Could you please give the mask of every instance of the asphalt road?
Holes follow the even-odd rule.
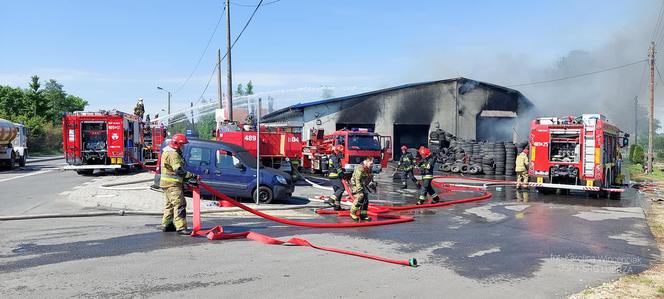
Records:
[[[0,189],[4,191],[0,193],[0,215],[13,215],[69,212],[80,210],[78,206],[67,202],[67,192],[93,178],[81,176],[72,171],[61,171],[60,168],[65,165],[63,159],[38,162],[28,161],[25,166],[11,171],[5,170],[0,171]]]
[[[302,237],[318,245],[365,252],[395,259],[417,258],[422,266],[415,269],[301,247],[268,245],[248,240],[209,241],[203,238],[183,237],[158,231],[159,217],[136,216],[58,219],[0,222],[2,229],[0,247],[0,295],[5,298],[44,297],[274,297],[278,298],[347,297],[405,297],[432,298],[449,297],[482,298],[493,297],[558,298],[624,275],[641,271],[649,266],[659,255],[634,192],[629,193],[619,201],[589,199],[582,197],[543,196],[533,192],[518,192],[510,187],[500,187],[490,200],[443,208],[414,211],[415,222],[381,227],[329,230],[288,227],[253,217],[204,217],[204,226],[223,225],[228,232],[255,231],[285,240],[290,237]],[[52,197],[94,178],[55,170],[23,177],[13,173],[0,173],[0,185],[25,180],[20,186],[46,193],[38,197],[26,191],[22,196],[33,196],[19,213],[74,207]],[[379,197],[386,203],[412,202],[416,199],[414,190],[400,190],[388,181],[383,181]],[[335,215],[322,220],[312,212],[305,220],[336,221]],[[19,196],[3,196],[3,202],[20,200]],[[5,174],[15,178],[4,182]]]

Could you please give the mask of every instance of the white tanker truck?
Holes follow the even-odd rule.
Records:
[[[21,124],[15,124],[9,121],[0,118],[0,164],[10,169],[15,168],[17,164],[20,166],[25,166],[28,153],[27,144],[27,137],[25,127]]]

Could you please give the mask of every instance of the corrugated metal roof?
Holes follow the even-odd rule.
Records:
[[[507,92],[521,93],[519,91],[509,88],[493,84],[461,77],[455,78],[407,84],[363,93],[340,97],[296,104],[288,107],[277,110],[264,116],[264,120],[267,121],[280,115],[290,111],[299,110],[313,106],[355,99],[360,97],[369,96],[381,93],[407,88],[432,84],[465,80],[477,82],[481,84],[496,88],[505,90]]]

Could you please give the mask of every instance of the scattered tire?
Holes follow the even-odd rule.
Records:
[[[447,163],[443,164],[441,168],[443,169],[440,169],[444,172],[450,172],[451,170],[452,165],[450,164]]]

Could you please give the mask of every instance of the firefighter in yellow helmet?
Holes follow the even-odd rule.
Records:
[[[367,212],[369,203],[368,193],[371,189],[374,193],[377,185],[373,180],[372,168],[373,168],[373,157],[367,157],[360,165],[356,166],[351,178],[351,191],[354,199],[352,207],[350,211],[350,217],[355,221],[371,221],[371,218],[369,217]],[[358,210],[360,213],[359,218],[357,214]]]
[[[162,230],[165,232],[171,232],[175,231],[181,235],[190,235],[192,231],[187,228],[186,215],[186,201],[183,192],[183,183],[185,180],[198,179],[197,176],[184,170],[185,163],[182,157],[183,146],[189,142],[185,135],[181,134],[174,134],[168,145],[163,151],[161,158],[161,165],[160,186],[163,190],[165,195],[165,201],[164,212],[162,220]]]
[[[527,147],[516,157],[516,162],[515,170],[517,175],[516,188],[520,189],[523,187],[528,188],[528,163],[529,165],[528,156],[529,151]]]

